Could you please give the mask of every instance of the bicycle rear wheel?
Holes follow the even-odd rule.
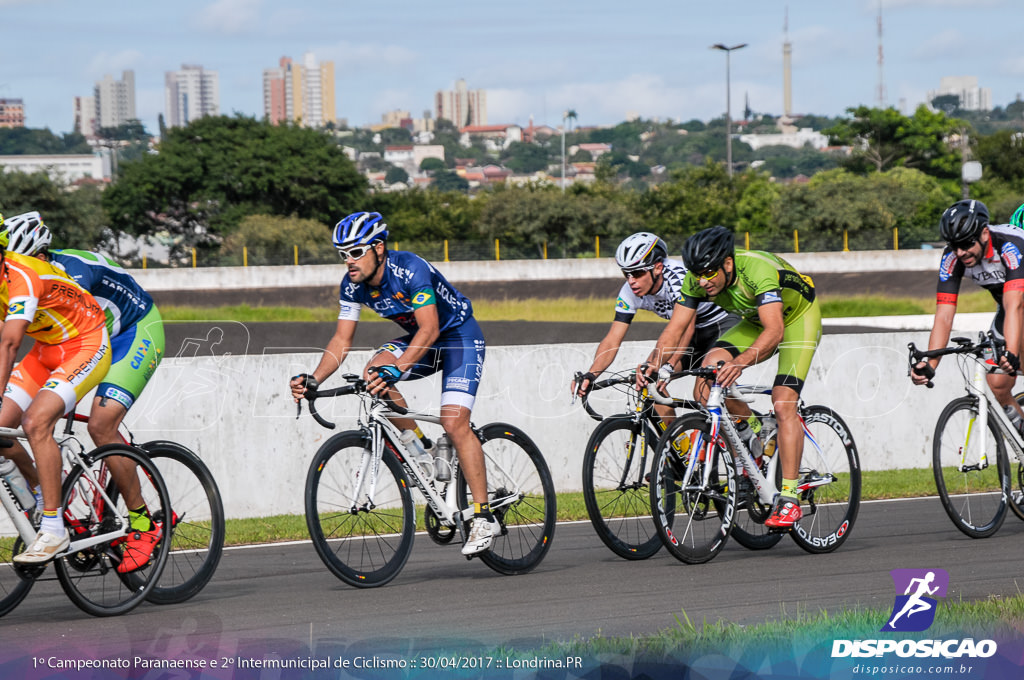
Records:
[[[1011,478],[1011,490],[1009,507],[1019,519],[1024,520],[1024,463],[1018,460],[1014,475],[1014,467],[1009,456],[1009,452],[1007,452],[1007,457],[1010,464]],[[1015,400],[1024,407],[1024,392],[1013,396]]]
[[[817,554],[833,552],[848,538],[858,514],[861,491],[861,475],[858,452],[850,430],[840,416],[827,406],[813,405],[800,409],[805,428],[803,453],[799,471],[800,498],[804,513],[790,533],[797,545],[808,552]],[[776,482],[781,489],[781,465]]]
[[[32,567],[28,568],[17,566],[12,562],[12,557],[24,551],[25,545],[22,539],[18,535],[10,536],[15,530],[4,514],[4,521],[0,522],[0,528],[5,529],[0,540],[0,617],[4,616],[15,608],[27,596],[33,585],[36,577],[42,572],[45,567]]]
[[[543,559],[551,544],[556,522],[556,496],[550,472],[541,452],[527,435],[519,429],[504,423],[490,423],[479,430],[486,469],[488,498],[492,513],[502,526],[501,534],[494,537],[491,547],[478,555],[485,564],[497,572],[508,575],[527,573],[536,567]],[[460,508],[470,507],[472,501],[461,465],[458,476],[457,499]],[[462,519],[467,527],[472,517],[470,513]]]
[[[961,532],[973,538],[984,538],[992,535],[1000,528],[1006,516],[1010,491],[1009,466],[1004,442],[990,416],[985,453],[987,458],[986,467],[980,466],[982,452],[977,428],[978,404],[976,397],[961,397],[947,404],[938,419],[933,440],[933,471],[939,496],[946,513]],[[960,471],[961,463],[966,468]]]
[[[220,492],[210,471],[198,456],[182,445],[169,441],[153,441],[142,445],[160,471],[170,494],[173,517],[170,550],[167,563],[157,584],[147,599],[156,604],[168,604],[186,601],[203,589],[213,576],[221,557],[225,535],[225,518]]]
[[[135,472],[147,510],[153,519],[170,516],[170,499],[160,473],[147,455],[139,449],[121,444],[114,444],[101,447],[83,457],[96,482],[89,479],[79,465],[72,468],[63,484],[62,504],[65,520],[72,542],[112,531],[117,528],[117,517],[125,522],[125,532],[115,539],[77,550],[55,561],[56,574],[65,593],[82,610],[97,616],[117,615],[129,611],[146,599],[158,580],[166,562],[170,544],[166,534],[166,524],[162,538],[156,545],[147,565],[123,575],[116,570],[130,548],[124,537],[131,532],[127,526],[128,508],[112,477],[105,479],[109,474],[106,460],[114,456],[126,458],[135,464]],[[105,487],[113,506],[104,499],[99,490]]]
[[[710,424],[703,413],[691,413],[676,419],[659,441],[651,472],[650,503],[655,526],[665,547],[674,557],[687,564],[705,563],[716,556],[726,544],[736,515],[737,495],[736,473],[731,453],[719,437],[712,441],[710,435]],[[688,466],[692,469],[689,479],[684,483]]]
[[[611,418],[602,421],[591,435],[584,455],[582,476],[584,501],[592,524],[601,541],[617,555],[626,559],[637,560],[649,558],[661,548],[661,542],[651,520],[648,483],[645,477],[649,469],[648,462],[653,459],[657,436],[645,423],[638,423],[628,418]]]
[[[317,451],[310,465],[305,488],[305,507],[307,526],[315,549],[324,563],[333,574],[349,585],[366,588],[384,585],[393,579],[403,568],[412,550],[415,527],[414,504],[400,464],[389,447],[385,450],[378,471],[372,470],[372,454],[367,448],[369,442],[360,431],[348,431],[333,436]],[[356,484],[365,481],[357,494]],[[375,486],[371,499],[368,486]]]

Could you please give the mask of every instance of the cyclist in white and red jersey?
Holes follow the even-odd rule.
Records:
[[[1024,336],[1024,231],[1013,225],[989,225],[989,213],[985,204],[975,200],[960,200],[946,210],[940,219],[940,234],[947,243],[940,260],[936,312],[929,340],[929,350],[945,347],[950,337],[962,280],[967,277],[990,292],[997,303],[998,310],[990,328],[997,339],[1005,342],[1005,348],[998,362],[1005,373],[990,373],[987,378],[994,395],[1017,427],[1024,430],[1024,413],[1013,398],[1012,391],[1020,365],[1020,358]],[[921,370],[926,362],[919,362],[911,372],[912,381],[920,386],[930,380]],[[931,358],[926,360],[933,370],[939,363],[939,358]]]

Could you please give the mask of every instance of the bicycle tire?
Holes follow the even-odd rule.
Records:
[[[985,469],[958,471],[963,446],[970,447],[978,441],[978,437],[971,437],[978,412],[977,397],[966,396],[951,401],[939,415],[933,440],[933,471],[938,493],[944,509],[958,530],[972,538],[983,538],[993,535],[1001,526],[1006,517],[1010,489],[1009,468],[1005,445],[993,421],[988,421],[989,437],[988,458],[996,457],[996,465],[989,464]],[[980,459],[980,451],[968,449],[966,461],[972,465]]]
[[[43,568],[22,568],[12,562],[12,557],[25,550],[25,544],[19,535],[13,537],[0,539],[0,617],[6,615],[19,605],[28,595],[35,581],[35,577],[41,572]]]
[[[1010,502],[1009,506],[1018,519],[1024,521],[1024,463],[1017,461],[1016,476],[1011,478]],[[1014,395],[1014,399],[1024,408],[1024,392]],[[1009,451],[1007,457],[1009,462]]]
[[[225,536],[225,516],[219,489],[209,469],[197,455],[187,448],[174,442],[158,440],[141,445],[159,469],[169,492],[173,517],[170,552],[162,575],[148,597],[149,601],[156,604],[171,604],[187,601],[203,589],[213,576],[221,558]]]
[[[122,575],[115,570],[122,560],[123,537],[71,553],[55,561],[55,569],[62,588],[75,605],[91,615],[100,616],[118,615],[129,611],[144,601],[155,586],[165,565],[170,545],[169,540],[160,540],[154,549],[149,563],[141,569]],[[114,517],[120,516],[127,520],[128,511],[112,477],[107,485],[108,495],[116,505],[112,508],[98,493],[98,489],[83,473],[83,468],[77,464],[69,472],[62,489],[62,503],[66,524],[73,540],[111,530]],[[83,457],[87,464],[97,477],[105,459],[114,456],[126,458],[135,463],[143,498],[152,518],[170,516],[170,499],[164,483],[156,466],[142,450],[122,444],[104,445]]]
[[[645,478],[649,468],[645,461],[652,461],[658,437],[646,423],[638,423],[629,418],[616,417],[603,420],[591,435],[586,447],[582,467],[583,493],[586,508],[593,527],[601,541],[616,555],[629,560],[642,560],[652,556],[663,547],[650,515],[648,482]]]
[[[651,473],[650,502],[654,523],[665,548],[677,559],[687,564],[699,564],[711,560],[724,548],[731,532],[736,514],[737,496],[736,472],[731,453],[720,438],[710,441],[710,423],[703,413],[691,413],[676,419],[659,441]],[[680,487],[687,468],[696,457],[687,487]],[[709,484],[703,485],[702,476],[710,463]],[[684,443],[673,446],[674,441],[685,436]]]
[[[798,479],[801,484],[832,474],[832,481],[806,490],[800,496],[803,515],[789,533],[798,546],[812,554],[832,553],[848,539],[858,514],[861,492],[861,472],[858,452],[851,431],[843,419],[828,406],[812,405],[801,408],[801,416],[805,427],[803,452]],[[781,488],[781,466],[779,466],[777,483]]]
[[[557,514],[555,490],[549,469],[539,449],[523,431],[506,423],[491,423],[478,430],[483,450],[487,477],[488,497],[492,512],[502,527],[501,535],[494,537],[491,547],[477,556],[490,568],[501,574],[512,575],[527,573],[540,564],[550,547],[555,529]],[[472,500],[461,465],[457,481],[457,499],[460,508],[470,508]],[[472,518],[472,513],[463,513],[464,530],[468,532],[468,525]]]
[[[738,476],[740,493],[737,503],[737,510],[730,538],[747,549],[756,551],[770,549],[782,540],[783,534],[772,531],[764,525],[771,508],[761,503],[751,482],[740,471]],[[760,469],[763,474],[767,474],[767,469],[770,459],[763,455]],[[777,432],[767,441],[771,442],[777,438]],[[776,481],[776,489],[781,483]]]
[[[415,511],[410,491],[401,465],[387,442],[378,473],[373,504],[362,491],[359,498],[353,498],[355,480],[362,472],[363,452],[369,442],[362,431],[353,430],[334,435],[319,448],[310,465],[305,488],[305,508],[307,525],[315,550],[332,574],[349,585],[362,588],[378,587],[391,581],[403,568],[412,550],[415,528]]]

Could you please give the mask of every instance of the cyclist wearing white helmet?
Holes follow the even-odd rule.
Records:
[[[9,237],[7,251],[34,257],[54,265],[92,295],[103,311],[110,340],[111,365],[97,388],[90,410],[88,429],[90,437],[97,446],[122,442],[118,430],[120,424],[153,375],[164,354],[165,340],[162,318],[151,297],[119,264],[98,253],[71,249],[49,250],[53,236],[38,212],[33,211],[12,217],[5,222]],[[118,572],[126,573],[145,567],[161,536],[161,530],[147,513],[135,473],[135,465],[131,460],[115,457],[110,459],[111,469],[128,504],[130,521],[133,531],[127,538]],[[37,505],[42,510],[42,498],[37,493]]]
[[[474,520],[462,553],[471,556],[487,550],[501,530],[488,505],[486,473],[482,447],[469,422],[480,380],[486,343],[472,312],[472,303],[450,284],[432,265],[411,252],[387,250],[388,228],[379,212],[357,212],[342,219],[335,227],[333,242],[349,271],[340,288],[340,310],[336,330],[314,371],[291,378],[290,386],[295,401],[315,392],[319,384],[338,370],[351,348],[362,306],[398,323],[406,334],[383,345],[373,355],[363,371],[372,393],[386,392],[400,406],[406,403],[394,385],[400,381],[425,377],[442,370],[441,423],[456,449],[474,500]],[[414,432],[428,448],[429,443],[412,419],[393,418],[396,427]]]
[[[573,380],[571,390],[579,396],[583,396],[600,374],[612,364],[638,310],[648,310],[666,320],[671,318],[687,270],[681,262],[667,258],[668,250],[664,240],[649,232],[640,232],[627,237],[617,248],[616,261],[625,279],[615,306],[615,314],[609,331],[599,344],[592,364],[579,382]],[[738,322],[739,316],[730,314],[712,302],[700,303],[694,322],[689,325],[680,344],[686,350],[672,360],[683,368],[690,368],[709,350],[720,335]],[[667,424],[670,420],[674,411],[669,407],[656,405],[657,410]]]

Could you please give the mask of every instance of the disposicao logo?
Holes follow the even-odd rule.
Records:
[[[949,583],[949,575],[944,569],[933,568],[929,569],[895,569],[890,572],[896,592],[892,610],[880,632],[918,632],[926,630],[934,623],[938,599],[946,597]],[[834,640],[831,657],[882,657],[890,653],[902,658],[912,657],[925,658],[989,658],[997,652],[997,643],[992,640],[982,640],[976,641],[972,638],[959,639],[896,639]]]
[[[937,605],[937,598],[945,598],[949,582],[949,575],[944,569],[895,569],[890,572],[897,590],[892,612],[887,623],[882,627],[880,631],[919,632],[928,629],[934,621]]]

